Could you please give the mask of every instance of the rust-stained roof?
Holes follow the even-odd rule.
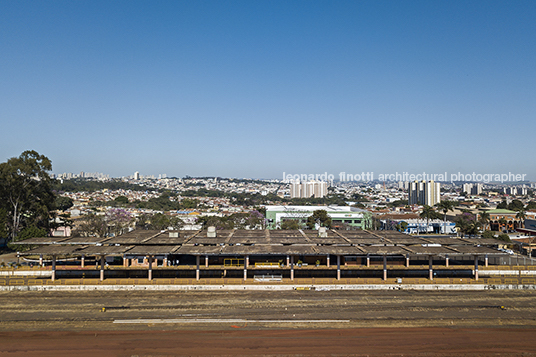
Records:
[[[66,255],[71,255],[82,248],[81,246],[76,246],[70,245],[66,246],[58,245],[51,245],[47,246],[40,246],[31,250],[19,253],[22,255],[46,255],[48,256],[53,255],[57,255],[61,256]]]
[[[46,244],[44,245],[51,244],[58,244],[62,242],[63,241],[70,239],[70,237],[37,237],[35,238],[30,238],[25,240],[12,242],[11,244],[22,245],[37,245]]]
[[[101,243],[106,241],[110,239],[109,237],[73,237],[68,239],[61,242],[61,244],[88,244],[86,245]]]
[[[200,246],[190,245],[182,245],[178,250],[173,253],[176,254],[199,255],[219,255],[222,247],[220,246],[204,246],[198,245]]]
[[[178,250],[181,246],[159,245],[142,245],[138,246],[135,246],[127,251],[126,254],[139,255],[162,255],[171,254]]]
[[[169,231],[152,231],[142,230],[111,238],[85,237],[63,238],[65,237],[35,238],[18,242],[18,244],[38,244],[43,246],[22,254],[71,255],[120,255],[124,254],[145,255],[183,254],[196,255],[322,255],[326,254],[341,255],[428,255],[441,256],[448,254],[482,255],[486,254],[503,255],[506,254],[483,246],[504,243],[495,239],[434,237],[415,237],[394,231],[328,231],[328,237],[318,237],[318,231],[305,231],[233,230],[217,231],[216,237],[207,237],[207,231],[180,231],[177,237],[170,236]]]
[[[453,253],[454,251],[453,250],[446,247],[440,246],[409,246],[405,248],[411,252],[411,253],[421,255],[436,255]]]
[[[360,249],[364,251],[365,254],[376,255],[404,255],[410,253],[405,247],[397,246],[361,246]]]
[[[111,245],[113,246],[106,245],[98,246],[89,246],[75,253],[78,255],[84,254],[89,256],[94,255],[122,255],[132,248],[134,246],[127,246],[119,245],[121,246]]]

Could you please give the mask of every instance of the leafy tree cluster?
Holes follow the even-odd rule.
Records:
[[[177,199],[171,201],[171,194],[168,192],[164,192],[161,196],[152,198],[145,202],[138,201],[134,201],[133,204],[138,208],[143,208],[155,210],[165,211],[174,210],[193,209],[198,207],[199,203],[196,199],[184,198],[180,201]]]
[[[455,221],[458,228],[459,228],[463,235],[467,234],[470,235],[475,235],[478,233],[480,226],[480,222],[477,221],[476,216],[470,213],[466,212],[457,217]]]
[[[408,200],[398,200],[391,202],[387,204],[387,206],[392,207],[404,207],[408,205]]]
[[[144,229],[150,229],[161,230],[171,228],[175,230],[180,229],[183,225],[183,221],[178,217],[174,217],[160,213],[154,214],[143,214],[138,217],[136,223],[136,227]]]
[[[263,214],[256,210],[251,210],[253,211],[242,213],[235,213],[231,215],[222,217],[212,216],[202,216],[198,217],[197,223],[203,225],[203,227],[215,226],[218,229],[246,229],[265,228],[265,218]]]
[[[94,207],[110,206],[113,207],[131,207],[148,209],[160,211],[191,209],[198,208],[199,204],[197,200],[189,198],[184,198],[180,200],[176,197],[172,195],[169,191],[166,191],[158,197],[154,197],[146,201],[135,200],[130,202],[126,196],[118,196],[112,201],[103,202],[101,201],[91,201],[90,205]]]
[[[86,215],[80,220],[81,223],[73,233],[74,236],[94,236],[99,237],[116,236],[124,233],[127,229],[134,221],[134,219],[130,213],[122,209],[112,208],[103,215],[92,214]]]
[[[525,208],[525,206],[522,201],[518,200],[519,199],[514,199],[509,204],[505,201],[503,201],[497,205],[497,209],[506,209],[514,211],[520,211],[526,209],[531,209],[529,208]],[[532,203],[534,202],[530,202],[529,205]],[[536,207],[536,204],[533,205]]]
[[[316,224],[321,225],[319,226],[324,227],[331,228],[332,222],[332,221],[328,214],[326,210],[315,210],[312,215],[308,217],[307,222],[307,228],[311,229],[315,229]]]
[[[346,201],[344,195],[337,195],[335,194],[329,195],[323,198],[286,198],[282,198],[272,193],[266,195],[262,195],[257,193],[252,194],[248,193],[231,193],[218,190],[210,190],[205,188],[201,188],[198,190],[189,190],[181,192],[181,196],[188,197],[222,197],[230,199],[231,203],[238,205],[249,206],[251,207],[271,203],[286,203],[296,205],[335,205],[346,206]]]
[[[56,198],[52,188],[52,183],[48,173],[52,168],[51,160],[35,151],[25,151],[18,157],[11,158],[5,162],[0,164],[0,234],[5,235],[9,241],[15,241],[25,238],[29,238],[33,235],[44,236],[49,232],[51,212],[56,208],[55,203]]]
[[[303,228],[298,220],[292,219],[284,219],[286,220],[282,220],[280,224],[280,229],[285,230],[297,230]]]
[[[56,209],[63,211],[64,211],[72,207],[73,205],[73,201],[71,198],[63,196],[57,195],[56,194],[55,203]]]
[[[57,192],[93,192],[105,189],[114,190],[121,190],[142,191],[153,190],[153,189],[143,186],[122,181],[121,179],[114,179],[107,181],[102,181],[79,178],[74,178],[76,179],[63,180],[63,184],[60,180],[54,180],[53,185],[53,189]]]

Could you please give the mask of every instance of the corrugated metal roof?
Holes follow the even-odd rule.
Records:
[[[22,255],[71,255],[82,248],[81,246],[76,246],[70,245],[66,246],[58,245],[51,245],[47,246],[41,246],[31,250],[24,252],[19,253]]]
[[[103,245],[101,246],[90,246],[81,250],[76,252],[77,255],[85,254],[90,256],[93,255],[122,255],[134,246],[114,246]]]
[[[13,242],[10,244],[21,245],[31,245],[52,244],[57,244],[66,240],[70,239],[70,237],[38,237],[34,238],[30,238],[25,240]]]

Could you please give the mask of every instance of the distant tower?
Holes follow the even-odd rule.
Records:
[[[138,180],[140,179],[140,175],[138,171],[137,170],[134,174],[134,180]]]
[[[440,202],[440,183],[432,181],[423,181],[419,182],[415,181],[409,184],[408,193],[408,201],[409,205],[416,204],[433,206]]]

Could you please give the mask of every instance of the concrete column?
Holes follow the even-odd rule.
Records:
[[[81,266],[82,268],[85,267],[85,257],[84,253],[81,257]]]
[[[291,260],[290,265],[291,269],[290,274],[290,278],[292,282],[294,279],[294,256],[291,256]]]
[[[486,254],[485,257],[485,267],[488,267],[488,254]]]
[[[328,253],[327,258],[327,266],[329,269],[330,265],[330,256]]]
[[[123,259],[123,267],[128,267],[128,260],[124,254]]]
[[[337,255],[337,280],[340,280],[340,255]]]
[[[39,258],[39,266],[43,267],[43,255],[41,254]]]
[[[51,280],[54,281],[55,281],[56,275],[56,256],[53,256],[52,259],[52,273]]]
[[[476,256],[474,257],[475,271],[475,280],[478,280],[478,256]]]
[[[104,279],[104,262],[105,258],[106,257],[102,256],[100,258],[100,281],[103,281]]]
[[[448,253],[445,257],[445,266],[448,267],[449,267],[449,258]]]
[[[148,280],[152,280],[152,270],[153,256],[148,256]]]
[[[385,254],[383,257],[383,280],[387,280],[387,260]]]
[[[429,256],[429,279],[432,280],[433,280],[433,257],[431,256]]]
[[[247,270],[249,263],[249,257],[247,254],[244,258],[244,281],[248,280],[247,279]]]
[[[200,257],[198,254],[196,257],[196,280],[199,280],[200,278]]]
[[[367,253],[366,262],[366,266],[369,267],[370,267],[370,257]]]
[[[205,255],[205,267],[209,268],[207,267],[209,267],[208,255]]]
[[[288,267],[290,264],[290,257],[288,254],[286,257],[286,266]]]
[[[410,265],[410,261],[409,254],[406,254],[406,267],[409,267]]]

